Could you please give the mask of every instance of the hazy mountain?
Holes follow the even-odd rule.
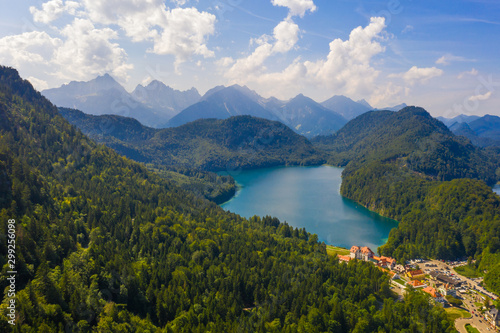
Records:
[[[497,141],[500,141],[500,117],[491,115],[486,115],[482,117],[472,121],[469,124],[470,128],[480,137],[490,138]]]
[[[365,106],[370,110],[374,109],[373,108],[365,99],[360,99],[362,100],[358,100],[357,103]]]
[[[481,117],[473,115],[471,116],[462,114],[452,118],[438,117],[436,118],[441,121],[448,127],[452,126],[456,123],[469,123],[480,118]]]
[[[366,112],[371,110],[372,108],[366,105],[366,100],[364,104],[356,102],[349,98],[341,95],[336,95],[325,101],[321,103],[322,106],[328,109],[336,112],[345,118],[345,119],[350,120]]]
[[[407,105],[408,104],[404,103],[394,106],[382,108],[377,108],[373,110],[379,111],[383,110],[392,111],[396,112],[399,111],[404,108],[408,106]]]
[[[167,116],[170,118],[189,106],[198,102],[201,97],[198,91],[194,88],[184,91],[179,91],[167,86],[160,81],[154,80],[145,87],[139,84],[132,93],[132,95],[135,99],[156,110],[162,111]]]
[[[78,109],[88,114],[98,115],[109,114],[131,117],[146,125],[154,127],[160,127],[164,124],[173,116],[188,106],[197,102],[201,97],[195,88],[182,92],[171,88],[158,81],[153,81],[145,87],[139,84],[131,95],[107,73],[87,82],[79,82],[73,81],[58,88],[45,90],[41,93],[58,106]]]
[[[198,103],[194,104],[182,111],[171,119],[167,125],[173,127],[182,125],[195,120],[212,118],[219,119],[226,119],[233,116],[246,115],[272,120],[277,120],[279,118],[256,101],[256,93],[254,96],[248,88],[235,85],[228,87],[217,87],[207,92]]]
[[[450,130],[456,135],[464,136],[471,140],[473,144],[481,147],[500,146],[500,117],[490,115],[486,115],[482,117],[472,116],[465,116],[461,118],[467,120],[463,122],[455,122],[449,126]]]
[[[330,134],[340,129],[348,121],[343,117],[337,113],[324,107],[310,98],[300,94],[287,102],[282,102],[276,99],[271,99],[267,101],[266,106],[274,112],[278,116],[281,121],[293,129],[299,134],[311,137],[322,134]]]
[[[126,116],[135,118],[143,124],[155,127],[168,120],[168,116],[162,112],[154,109],[144,104],[137,100],[109,75],[105,74],[87,82],[77,82],[73,81],[58,88],[44,90],[42,94],[58,106],[79,109],[86,113],[95,115],[110,114]]]

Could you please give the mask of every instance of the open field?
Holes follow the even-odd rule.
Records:
[[[452,307],[453,308],[445,308],[445,310],[449,319],[453,321],[454,320],[460,318],[467,318],[471,317],[470,313],[464,309]]]
[[[393,281],[403,286],[405,286],[405,282],[401,279],[393,279]]]
[[[468,278],[477,278],[482,276],[481,274],[469,266],[467,265],[463,265],[465,266],[459,266],[454,268],[455,272],[459,274]]]
[[[328,245],[326,246],[327,254],[333,256],[336,254],[339,255],[349,255],[350,253],[351,252],[347,249],[330,245]]]

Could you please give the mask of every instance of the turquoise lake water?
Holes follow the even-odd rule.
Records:
[[[292,226],[301,228],[305,227],[308,232],[317,234],[320,241],[324,241],[328,244],[350,248],[353,245],[368,246],[376,253],[377,247],[385,243],[391,229],[397,226],[396,221],[382,217],[351,201],[340,196],[341,175],[342,169],[328,166],[318,167],[284,167],[261,169],[240,172],[231,174],[241,187],[233,199],[221,205],[224,209],[246,217],[271,215],[276,217]]]

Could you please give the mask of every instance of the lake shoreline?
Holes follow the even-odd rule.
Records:
[[[237,191],[231,199],[219,205],[224,209],[248,218],[255,215],[259,216],[272,215],[294,227],[304,228],[312,234],[316,234],[321,241],[328,245],[349,248],[353,245],[368,246],[376,250],[380,246],[387,242],[389,231],[393,228],[398,226],[399,222],[383,216],[340,194],[342,168],[332,165],[325,164],[317,166],[282,166],[241,171],[236,175],[232,175],[237,185]],[[266,200],[274,202],[279,206],[287,204],[280,201],[287,198],[293,202],[290,209],[293,210],[295,205],[308,212],[303,217],[301,212],[287,213],[286,209],[273,207],[267,202],[259,203],[260,196],[266,196]],[[316,211],[302,201],[309,202],[313,207],[319,200],[321,209],[326,208],[324,213]],[[279,177],[287,174],[289,178],[279,183],[273,183],[275,177]],[[258,187],[261,191],[256,197],[252,197],[254,189],[253,187]],[[351,234],[338,237],[349,229]],[[272,185],[262,184],[270,181]],[[330,206],[337,206],[333,211]],[[310,186],[317,186],[313,189],[309,189]],[[271,172],[273,177],[267,178]],[[371,241],[363,242],[363,238]],[[311,179],[301,179],[307,176]],[[274,193],[271,197],[268,192]],[[262,208],[261,204],[269,209]],[[306,187],[293,187],[298,185]],[[280,186],[286,189],[280,190]],[[251,205],[254,209],[247,207]]]

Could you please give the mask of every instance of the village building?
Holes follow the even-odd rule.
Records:
[[[423,279],[425,278],[425,274],[422,270],[418,269],[420,270],[411,270],[407,272],[407,276],[412,280],[419,279],[417,280]]]
[[[493,309],[485,313],[485,315],[487,319],[491,325],[497,328],[500,328],[500,312],[498,309],[494,308]]]
[[[395,259],[389,257],[381,256],[379,261],[380,261],[382,265],[392,270],[394,269],[397,263]]]
[[[350,250],[350,257],[353,259],[357,259],[361,260],[368,261],[373,258],[374,254],[374,252],[368,247],[366,247],[352,246]]]
[[[430,273],[430,277],[431,276],[433,280],[438,281],[444,284],[447,284],[453,287],[454,288],[456,288],[460,286],[461,282],[454,279],[444,274],[440,273],[437,271],[433,271],[431,272]]]
[[[361,259],[361,255],[360,248],[357,246],[352,246],[350,250],[350,257],[353,259]]]
[[[365,246],[366,247],[361,247],[361,250],[360,248],[362,259],[365,261],[369,261],[369,259],[373,258],[374,254],[374,253],[370,248]]]
[[[428,286],[422,289],[422,291],[423,291],[430,295],[434,301],[439,302],[444,302],[444,298],[437,292],[435,288]]]
[[[413,280],[407,283],[412,286],[412,287],[416,289],[419,288],[426,288],[427,286],[427,285],[418,280]]]
[[[451,296],[455,297],[457,296],[456,289],[455,289],[449,284],[445,284],[438,289],[441,294],[445,296]]]
[[[338,255],[338,257],[339,261],[344,262],[348,262],[352,259],[351,256]]]

